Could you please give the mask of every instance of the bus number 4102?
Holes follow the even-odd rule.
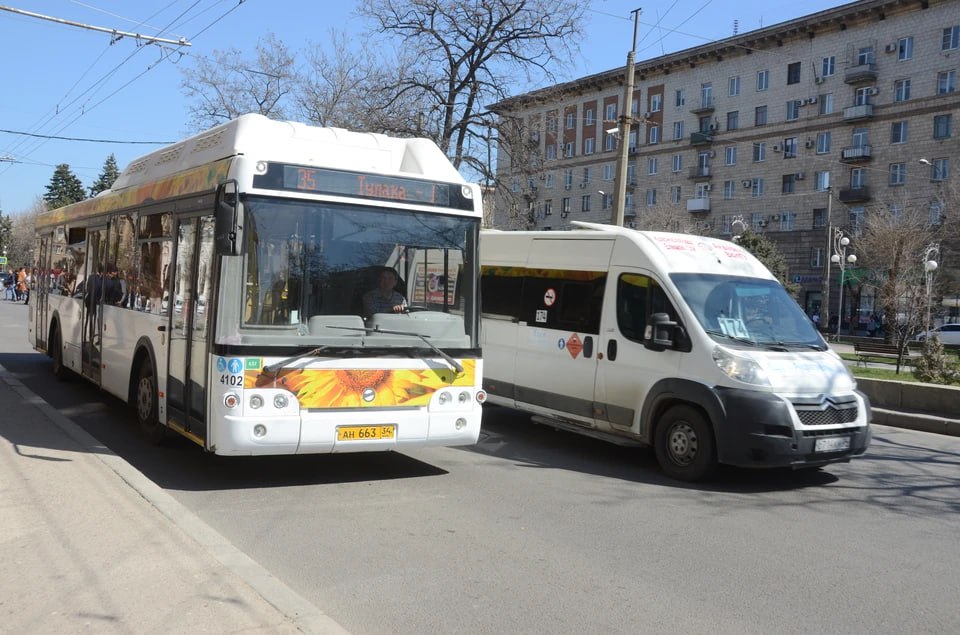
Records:
[[[225,374],[220,376],[220,383],[225,385],[234,386],[241,386],[243,383],[243,375],[227,375]]]

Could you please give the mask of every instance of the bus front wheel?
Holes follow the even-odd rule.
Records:
[[[58,328],[54,328],[49,341],[49,351],[52,361],[52,371],[54,376],[59,380],[63,381],[67,379],[69,375],[69,371],[65,366],[63,360],[63,350],[61,337]]]
[[[150,443],[160,443],[166,437],[166,428],[160,424],[158,417],[157,384],[156,377],[149,359],[144,359],[140,367],[136,391],[136,412],[140,431]]]
[[[690,482],[706,479],[716,469],[716,457],[713,436],[709,423],[699,411],[689,406],[674,406],[664,413],[660,420],[655,433],[655,451],[658,462],[665,474],[675,479]]]

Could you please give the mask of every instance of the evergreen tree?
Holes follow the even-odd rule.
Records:
[[[89,189],[91,198],[106,190],[110,189],[120,174],[114,154],[111,153],[105,161],[100,176]]]
[[[958,364],[949,360],[944,350],[943,345],[938,336],[935,334],[925,339],[922,349],[922,355],[917,361],[913,370],[914,377],[923,382],[942,384],[951,384],[960,383],[960,368]]]
[[[56,209],[86,199],[85,190],[80,180],[70,169],[69,164],[58,164],[56,168],[46,192],[43,197],[48,209]]]
[[[761,234],[756,233],[747,228],[736,239],[737,243],[757,258],[762,264],[768,268],[771,272],[790,294],[796,297],[799,291],[798,285],[792,282],[789,277],[789,272],[785,258],[774,243]]]

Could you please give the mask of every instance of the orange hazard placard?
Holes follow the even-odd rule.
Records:
[[[566,349],[574,359],[578,357],[583,348],[582,342],[576,333],[573,333],[566,341]]]

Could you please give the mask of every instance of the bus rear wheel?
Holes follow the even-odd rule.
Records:
[[[166,428],[160,424],[158,417],[157,384],[156,377],[149,359],[144,359],[140,366],[135,394],[135,406],[139,429],[145,438],[150,442],[156,444],[162,442],[166,436]]]
[[[675,406],[664,413],[657,427],[655,437],[655,451],[658,462],[665,474],[675,479],[690,482],[702,480],[710,476],[716,467],[716,456],[712,431],[705,417],[697,410],[689,406]]]

